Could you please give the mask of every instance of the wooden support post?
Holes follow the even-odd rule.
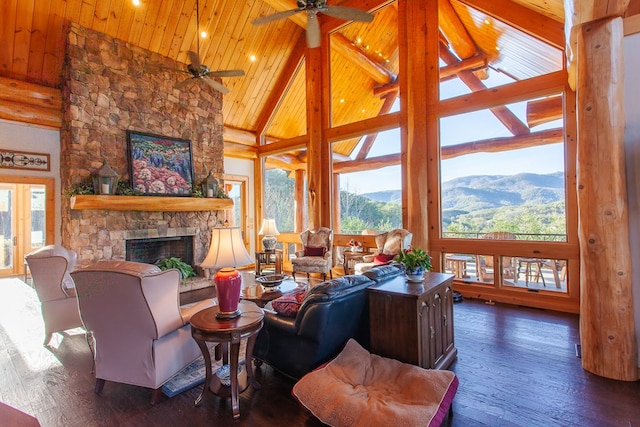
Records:
[[[437,220],[438,203],[429,197],[428,185],[437,185],[438,181],[439,156],[437,152],[438,142],[438,122],[437,109],[439,98],[439,55],[438,2],[428,1],[398,0],[399,31],[400,75],[405,76],[401,81],[400,91],[401,109],[401,148],[402,164],[407,166],[402,168],[402,198],[403,226],[413,233],[412,246],[429,249],[429,220]],[[434,222],[433,227],[438,227]],[[429,214],[430,209],[434,210]]]
[[[308,49],[305,63],[306,69],[307,123],[308,128],[307,133],[309,140],[307,149],[308,161],[307,177],[308,193],[309,228],[316,229],[323,226],[331,228],[332,214],[332,200],[331,187],[332,165],[330,153],[330,146],[326,140],[324,129],[329,127],[330,86],[329,81],[329,40],[327,35],[323,35],[322,43],[320,48]]]
[[[581,307],[580,325],[582,349],[582,365],[586,370],[608,378],[631,381],[638,380],[636,365],[637,359],[632,291],[631,258],[629,236],[627,195],[625,175],[623,88],[623,38],[622,18],[604,18],[582,25],[577,32],[577,65],[576,69],[578,129],[578,197],[581,274]]]

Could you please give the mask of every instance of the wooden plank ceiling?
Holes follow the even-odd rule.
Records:
[[[306,134],[304,66],[297,67],[304,61],[304,13],[257,27],[250,22],[257,18],[296,6],[294,0],[239,1],[231,0],[199,0],[200,22],[196,22],[196,0],[141,0],[138,8],[129,0],[1,0],[0,8],[3,20],[0,30],[0,76],[59,89],[65,42],[64,23],[70,21],[186,64],[188,60],[187,51],[197,51],[199,31],[206,31],[208,36],[200,41],[200,57],[212,70],[244,69],[245,77],[223,79],[223,84],[232,90],[224,96],[223,113],[226,126],[251,132],[264,131],[270,140],[290,138]],[[450,52],[449,60],[456,62],[470,57],[487,58],[490,67],[506,72],[517,80],[555,71],[562,67],[562,47],[554,48],[527,34],[526,21],[546,20],[555,28],[562,28],[563,0],[440,0],[441,10],[451,10],[447,16],[440,16],[442,33]],[[371,24],[352,23],[331,34],[332,124],[339,125],[369,118],[388,111],[397,92],[379,92],[382,88],[398,84],[398,49],[397,6],[393,2],[377,11]],[[501,22],[490,15],[496,7],[516,10],[521,24]],[[365,7],[386,3],[382,1],[334,0],[329,3]],[[355,141],[347,141],[335,147],[336,152],[354,157]]]

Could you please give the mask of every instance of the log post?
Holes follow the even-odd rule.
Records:
[[[428,185],[438,185],[437,175],[439,170],[438,135],[439,67],[439,55],[438,2],[428,1],[398,0],[399,30],[400,75],[405,77],[400,81],[401,121],[403,125],[401,129],[402,183],[402,198],[403,226],[413,233],[412,246],[429,249],[429,230],[430,220],[434,221],[432,228],[437,231],[438,202],[429,198]]]
[[[622,18],[604,18],[584,24],[577,29],[577,65],[576,69],[578,129],[578,202],[579,220],[581,309],[580,324],[583,368],[597,375],[619,380],[633,381],[638,379],[636,366],[637,348],[634,322],[627,194],[625,176],[623,85],[623,38]]]

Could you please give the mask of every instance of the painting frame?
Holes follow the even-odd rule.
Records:
[[[155,196],[189,197],[193,195],[195,181],[191,140],[170,137],[138,131],[127,130],[127,145],[131,188],[142,195]]]

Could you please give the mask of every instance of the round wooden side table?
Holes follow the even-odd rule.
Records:
[[[263,325],[263,312],[256,304],[246,301],[241,301],[238,307],[241,313],[238,317],[231,319],[218,319],[215,314],[219,312],[218,306],[207,308],[193,315],[190,321],[191,325],[192,336],[201,350],[205,361],[206,375],[205,383],[202,391],[195,402],[196,407],[201,403],[207,391],[222,397],[231,397],[234,420],[239,418],[239,394],[251,385],[258,390],[261,386],[254,378],[251,358],[257,335]],[[212,372],[211,357],[206,342],[218,342],[222,353],[223,368],[230,373],[228,381],[224,376]],[[247,339],[245,362],[243,367],[239,368],[239,362],[240,344],[242,339]],[[216,349],[216,358],[220,357],[217,349]]]

